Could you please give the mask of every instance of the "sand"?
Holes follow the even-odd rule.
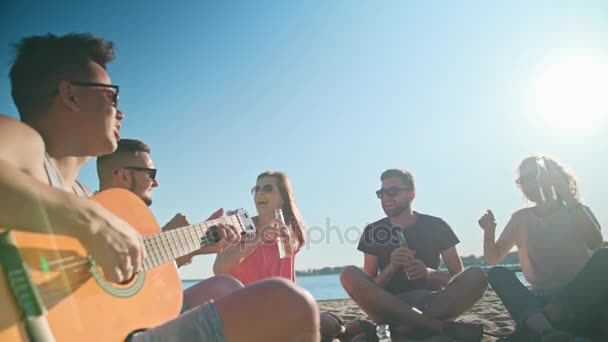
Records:
[[[472,321],[480,323],[484,325],[484,332],[496,335],[502,335],[510,333],[514,330],[515,324],[511,319],[508,313],[493,290],[488,290],[480,301],[470,310],[457,319],[461,321]],[[362,318],[366,318],[366,316],[351,299],[344,299],[342,300],[320,301],[318,303],[321,311],[330,312],[340,317],[344,320],[350,320]],[[443,336],[423,340],[429,342],[447,342],[453,340]],[[498,338],[489,335],[485,335],[483,341],[485,342],[494,341]],[[389,339],[383,339],[380,341],[392,341]],[[412,341],[411,339],[407,339],[402,341]],[[393,341],[398,341],[394,338]]]

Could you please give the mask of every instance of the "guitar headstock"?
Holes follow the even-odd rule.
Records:
[[[228,212],[227,216],[234,216],[239,224],[237,228],[241,229],[241,234],[243,238],[247,238],[248,239],[253,238],[256,234],[256,229],[253,221],[245,209],[240,208],[232,211]]]

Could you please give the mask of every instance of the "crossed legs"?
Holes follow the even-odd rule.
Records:
[[[519,326],[524,326],[537,334],[541,334],[545,331],[551,331],[556,325],[559,329],[566,323],[566,328],[574,333],[586,336],[606,334],[607,317],[605,313],[605,306],[608,301],[608,291],[605,285],[608,280],[608,249],[600,249],[591,258],[585,266],[569,284],[552,298],[542,298],[535,295],[519,281],[513,272],[501,267],[494,267],[489,272],[489,279],[492,287],[496,292],[513,318]]]
[[[487,284],[485,272],[478,268],[469,268],[454,278],[445,289],[432,294],[424,313],[412,307],[392,294],[381,288],[370,278],[357,267],[348,266],[341,275],[341,282],[346,291],[357,304],[371,317],[378,322],[385,323],[391,323],[405,330],[414,328],[423,328],[435,334],[442,333],[444,326],[444,320],[456,317],[472,307],[481,297],[487,288]]]

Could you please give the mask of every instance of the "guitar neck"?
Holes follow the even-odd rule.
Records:
[[[221,218],[166,231],[154,234],[143,237],[145,249],[145,259],[143,264],[145,271],[195,251],[206,245],[217,242],[217,234],[214,227],[220,224],[225,224],[232,225],[238,228],[242,225],[236,216],[229,216]]]

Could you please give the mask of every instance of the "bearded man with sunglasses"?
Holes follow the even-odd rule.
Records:
[[[144,201],[149,207],[152,203],[152,190],[160,185],[156,178],[157,172],[150,154],[150,147],[142,141],[135,139],[121,139],[115,152],[97,158],[97,169],[100,191],[112,188],[122,188],[130,191]],[[206,246],[192,253],[176,259],[178,267],[189,264],[195,255],[217,253],[224,247],[238,241],[240,236],[233,227],[219,225],[220,242]],[[161,229],[168,230],[186,226],[190,224],[185,215],[178,213]],[[208,220],[223,216],[223,210],[219,209]]]
[[[459,241],[449,225],[440,218],[413,211],[411,205],[415,197],[414,178],[409,171],[390,168],[381,174],[382,188],[376,192],[387,217],[368,225],[365,229],[357,248],[364,253],[364,271],[354,266],[347,267],[341,275],[342,285],[354,301],[378,323],[389,324],[392,337],[419,337],[431,335],[444,334],[455,339],[469,341],[481,341],[483,326],[471,323],[460,323],[449,321],[467,311],[481,298],[487,287],[486,273],[479,268],[469,268],[465,271],[455,246]],[[441,257],[448,272],[438,271]]]
[[[120,188],[128,190],[139,197],[149,207],[152,203],[152,192],[159,184],[156,178],[157,170],[150,155],[151,151],[150,147],[140,140],[123,138],[118,142],[118,146],[115,152],[97,158],[97,169],[100,191],[115,188]],[[211,299],[217,299],[229,294],[243,287],[239,281],[228,275],[220,275],[201,281],[185,290],[182,311],[195,307]],[[218,225],[218,232],[220,236],[220,242],[208,245],[175,260],[178,267],[191,263],[193,257],[197,255],[218,253],[225,247],[233,243],[238,243],[240,236],[233,226]],[[178,213],[161,229],[165,231],[189,225],[188,219],[182,213]],[[208,220],[219,218],[224,214],[221,208],[213,214]]]
[[[97,158],[97,171],[99,179],[99,187],[100,191],[111,188],[123,188],[129,190],[139,197],[149,206],[152,204],[152,188],[159,186],[156,177],[157,171],[150,156],[150,148],[141,141],[133,139],[121,139],[118,143],[117,149],[111,154],[101,156]]]

